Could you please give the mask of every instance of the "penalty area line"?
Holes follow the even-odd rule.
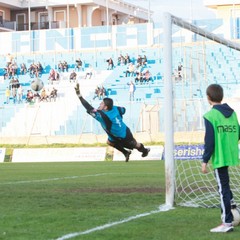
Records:
[[[102,225],[103,226],[98,226],[94,228],[85,231],[79,232],[78,232],[67,234],[56,239],[57,240],[64,240],[73,238],[78,236],[83,235],[89,234],[93,232],[103,230],[117,225],[121,224],[137,219],[154,214],[158,213],[162,211],[160,208],[159,210],[157,210],[132,216],[128,218],[118,221]]]
[[[103,173],[99,174],[86,175],[80,176],[72,176],[57,178],[42,179],[34,180],[25,180],[21,181],[0,183],[0,185],[10,185],[17,184],[34,183],[38,183],[42,182],[55,181],[69,179],[83,178],[90,177],[97,177],[106,175],[110,175],[112,173]]]

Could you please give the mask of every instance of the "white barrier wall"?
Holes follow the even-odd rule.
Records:
[[[43,148],[21,149],[14,149],[12,160],[12,162],[63,162],[92,161],[105,161],[106,149],[105,147],[99,148],[100,147],[96,148],[88,147],[90,148]]]
[[[87,147],[85,148],[44,148],[14,149],[13,153],[12,162],[77,162],[81,162],[88,161],[86,162],[95,161],[105,161],[106,149],[105,147]],[[144,158],[141,157],[141,153],[136,150],[133,150],[129,160],[161,160],[162,158],[164,146],[150,146],[151,150],[148,156]],[[123,154],[117,150],[114,149],[114,154],[113,161],[125,161]]]

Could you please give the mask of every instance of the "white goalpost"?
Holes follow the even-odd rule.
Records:
[[[219,202],[217,189],[212,170],[206,175],[201,173],[201,159],[193,159],[179,160],[174,154],[175,146],[179,143],[175,142],[175,134],[182,134],[182,142],[190,146],[196,144],[193,137],[197,134],[204,134],[204,127],[202,115],[210,109],[206,100],[205,91],[207,86],[212,83],[218,83],[222,85],[224,89],[224,100],[237,112],[239,120],[240,107],[239,110],[237,106],[238,100],[233,96],[237,95],[238,89],[238,78],[240,75],[240,67],[238,63],[240,59],[240,44],[233,42],[185,21],[168,13],[163,13],[163,41],[164,85],[164,102],[165,162],[165,175],[166,195],[165,204],[168,208],[172,208],[174,204],[183,206],[200,207],[219,207]],[[231,180],[231,186],[236,203],[240,204],[240,167],[230,168]],[[174,70],[178,61],[182,62],[184,71],[180,79],[174,76]],[[203,144],[203,136],[200,144]]]

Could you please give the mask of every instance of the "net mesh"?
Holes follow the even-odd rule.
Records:
[[[172,17],[172,64],[173,74],[172,78],[173,84],[173,96],[174,142],[175,146],[181,142],[188,145],[192,145],[196,144],[195,136],[200,133],[203,145],[205,127],[204,127],[203,114],[211,109],[206,99],[205,91],[209,84],[216,83],[222,85],[224,92],[224,102],[227,102],[237,113],[239,119],[240,110],[238,106],[240,66],[239,61],[240,57],[239,44],[231,41],[209,32],[201,27],[197,27],[178,18]],[[209,167],[209,174],[201,174],[201,159],[181,160],[175,159],[175,203],[182,206],[201,207],[219,207],[220,202],[215,178],[210,162]],[[240,167],[230,167],[229,171],[230,175],[230,182],[235,201],[240,205]],[[176,136],[180,134],[181,138],[176,141]]]

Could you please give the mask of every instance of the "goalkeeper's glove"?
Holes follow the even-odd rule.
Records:
[[[81,97],[82,96],[80,91],[80,87],[79,83],[77,83],[75,89],[75,91],[78,97]]]

